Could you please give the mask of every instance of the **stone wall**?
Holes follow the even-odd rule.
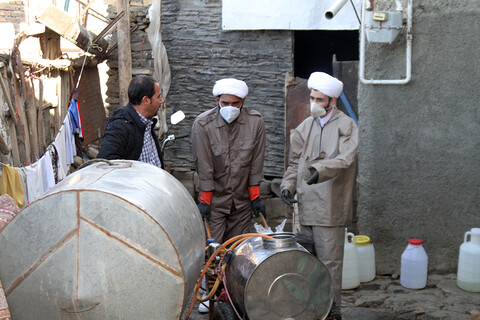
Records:
[[[407,244],[409,238],[422,238],[429,258],[429,270],[435,272],[456,272],[459,245],[463,242],[464,233],[474,227],[480,227],[480,119],[479,115],[480,43],[480,8],[477,1],[467,2],[460,0],[442,1],[427,0],[413,2],[413,22],[412,79],[407,85],[370,85],[360,84],[358,94],[360,118],[359,179],[360,187],[359,210],[359,233],[371,236],[376,249],[377,267],[379,273],[399,272],[401,255]],[[405,36],[403,32],[392,45],[370,44],[366,53],[367,78],[405,78]]]
[[[167,99],[167,111],[168,115],[177,110],[183,110],[188,117],[170,131],[176,134],[189,133],[196,115],[215,106],[211,90],[216,80],[226,77],[236,77],[247,82],[250,92],[245,104],[261,112],[266,122],[267,146],[264,175],[280,177],[283,175],[284,158],[284,80],[287,72],[292,72],[292,44],[291,31],[221,31],[221,1],[165,0],[162,3],[162,37],[166,47],[172,74],[172,83]],[[147,35],[144,30],[148,26],[147,7],[136,7],[132,5],[130,16],[132,25],[139,24],[139,28],[132,34],[132,58],[134,74],[152,74],[153,68]],[[167,150],[165,158],[167,163],[176,166],[193,166],[190,140],[186,139],[178,142]],[[116,56],[109,61],[110,68],[109,97],[110,111],[118,107],[118,89],[113,87],[116,83]]]
[[[148,36],[146,30],[149,24],[148,13],[148,9],[151,4],[151,0],[143,1],[131,1],[129,16],[131,29],[136,27],[135,31],[130,35],[131,39],[132,65],[132,75],[152,75],[154,68],[153,59],[151,51],[151,46],[148,40]],[[107,112],[107,116],[111,115],[119,106],[118,71],[118,51],[123,48],[118,48],[112,52],[112,56],[106,61],[109,68],[108,73],[106,106]],[[108,9],[109,17],[113,19],[117,13],[115,7],[110,6]],[[111,41],[116,44],[116,33],[113,32]]]

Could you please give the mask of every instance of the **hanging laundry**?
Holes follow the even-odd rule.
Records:
[[[24,167],[25,177],[26,175],[26,187],[28,195],[28,203],[32,202],[44,195],[48,190],[55,185],[55,181],[52,164],[52,160],[49,152],[46,152],[38,161],[33,164],[29,166]]]
[[[50,153],[51,152],[46,152],[39,160],[40,170],[42,177],[44,193],[49,189],[55,185],[55,181],[53,169],[52,164],[52,159]]]
[[[66,139],[65,143],[66,159],[67,164],[70,164],[74,162],[74,157],[77,153],[76,154],[76,149],[74,135],[69,133],[71,133],[71,129],[72,127],[70,117],[66,116],[63,123],[66,129],[65,135]]]
[[[65,126],[62,126],[59,131],[53,143],[58,153],[58,174],[57,179],[58,177],[58,182],[64,179],[66,176],[69,170],[69,165],[67,164],[66,157],[66,139],[65,134],[66,136]]]
[[[44,187],[43,176],[40,170],[39,161],[23,168],[26,178],[26,186],[28,197],[28,204],[39,198],[44,192]]]
[[[46,151],[50,153],[51,158],[52,162],[52,166],[54,177],[55,183],[58,183],[58,153],[55,146],[52,144],[48,146]]]
[[[72,96],[70,104],[68,110],[68,112],[70,116],[72,127],[72,134],[78,133],[80,138],[83,138],[83,129],[81,119],[80,109],[78,101],[78,89],[74,89],[72,93]]]
[[[8,165],[4,165],[3,167],[1,180],[0,183],[0,194],[8,194],[14,199],[17,206],[23,209],[24,203],[24,193],[21,182],[19,174],[15,168]]]
[[[28,200],[28,191],[27,187],[26,176],[25,172],[24,167],[18,167],[20,168],[15,168],[17,171],[19,175],[22,186],[24,193],[24,206],[29,203]]]

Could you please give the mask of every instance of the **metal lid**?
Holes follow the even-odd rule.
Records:
[[[283,232],[281,233],[271,233],[266,235],[270,236],[275,239],[267,239],[263,238],[263,242],[264,248],[271,249],[289,248],[293,248],[297,246],[297,242],[296,238],[294,234],[289,232]]]

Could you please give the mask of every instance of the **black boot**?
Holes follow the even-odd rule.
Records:
[[[340,309],[337,305],[335,301],[333,301],[330,311],[326,319],[327,320],[342,320],[341,310]]]

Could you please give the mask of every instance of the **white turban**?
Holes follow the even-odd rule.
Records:
[[[318,91],[332,98],[338,98],[341,94],[343,90],[343,83],[336,78],[331,76],[326,73],[322,72],[315,72],[310,75],[307,85],[309,89],[313,89]]]
[[[212,92],[214,96],[218,96],[224,94],[228,94],[236,96],[242,99],[248,95],[248,87],[244,81],[239,80],[232,78],[227,78],[216,81],[214,86]]]

